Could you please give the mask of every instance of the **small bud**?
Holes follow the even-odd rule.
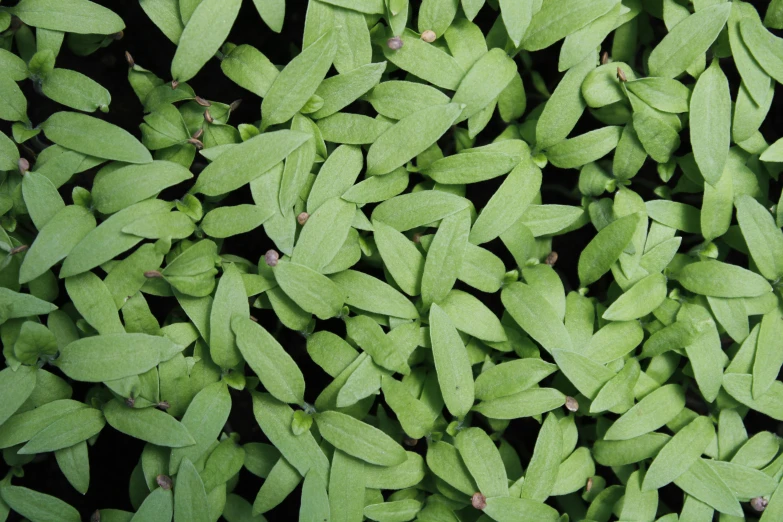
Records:
[[[174,90],[178,87],[179,83],[178,81],[174,80],[172,80],[171,85],[172,90]]]
[[[30,247],[27,245],[21,245],[13,248],[9,251],[9,255],[13,255],[24,252]]]
[[[407,446],[411,447],[415,447],[417,444],[419,440],[414,438],[409,437],[405,437],[404,440],[404,444]]]
[[[197,150],[202,150],[204,147],[203,143],[199,140],[195,138],[188,138],[187,142],[195,146]]]
[[[265,253],[264,257],[265,261],[268,266],[273,267],[277,265],[279,260],[279,255],[277,251],[270,249]]]
[[[258,323],[258,319],[255,317],[251,315],[249,317],[251,321]]]
[[[156,406],[159,410],[166,411],[169,409],[170,405],[168,401],[160,401]]]
[[[148,279],[157,278],[161,278],[163,277],[162,273],[156,270],[150,270],[144,272],[144,277]]]
[[[395,36],[393,37],[388,39],[387,41],[387,45],[389,49],[394,50],[398,50],[402,48],[404,44],[402,40],[399,36]]]
[[[170,490],[172,486],[172,481],[170,477],[166,475],[161,474],[156,477],[156,481],[159,486],[160,487],[165,490]]]
[[[29,171],[30,167],[29,161],[28,160],[24,158],[20,158],[18,161],[18,168],[21,174],[23,175],[27,172]]]
[[[609,61],[609,55],[607,51],[603,51],[605,52],[601,55],[601,64],[603,65],[608,63]]]
[[[420,243],[421,238],[422,234],[417,232],[413,235],[412,240],[415,243]]]
[[[617,69],[617,78],[622,82],[627,82],[627,78],[625,73],[619,66]]]
[[[229,110],[232,112],[236,110],[241,104],[242,103],[242,99],[238,99],[234,101],[229,105]]]
[[[301,212],[297,217],[297,222],[302,226],[306,223],[309,218],[309,214],[306,212]]]
[[[133,408],[135,404],[135,399],[132,397],[128,397],[125,401],[125,403],[128,407]]]
[[[566,409],[572,412],[576,412],[578,410],[579,406],[579,405],[576,399],[570,396],[566,397],[565,405]]]
[[[485,509],[487,505],[486,502],[486,498],[481,492],[477,492],[472,495],[471,501],[472,505],[475,509],[481,510]]]
[[[127,51],[125,53],[125,58],[129,66],[130,67],[131,67],[135,66],[135,62],[131,54]]]
[[[206,109],[204,113],[204,119],[209,123],[214,123],[214,120],[209,110],[210,109]]]
[[[752,508],[758,512],[763,512],[766,508],[768,504],[768,500],[761,497],[754,497],[750,502]]]
[[[593,478],[591,477],[589,477],[586,484],[586,492],[590,492],[592,490],[593,484]]]
[[[199,128],[191,137],[197,140],[200,140],[200,138],[203,134],[204,131],[203,128]]]
[[[424,30],[426,31],[422,32],[420,37],[422,41],[429,43],[430,43],[434,42],[437,38],[437,36],[435,32],[431,30]]]
[[[124,37],[124,33],[122,30],[118,32],[113,34],[112,37],[113,35],[114,40],[118,41],[122,39]]]
[[[90,522],[101,522],[101,517],[100,510],[97,510],[91,514],[90,518]]]
[[[558,259],[558,253],[554,251],[551,251],[547,256],[545,260],[545,264],[546,264],[553,267],[556,263]]]
[[[198,105],[205,107],[209,107],[211,106],[211,102],[199,96],[196,96],[194,100],[195,100]]]

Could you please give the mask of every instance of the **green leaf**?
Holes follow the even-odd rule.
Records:
[[[599,160],[613,150],[618,144],[622,131],[622,127],[616,126],[607,126],[572,138],[566,139],[550,147],[547,151],[547,158],[556,167],[565,169],[576,168],[591,162]]]
[[[735,205],[737,209],[737,218],[742,234],[752,258],[756,266],[763,276],[769,280],[776,280],[783,276],[783,265],[779,266],[783,252],[783,235],[769,212],[759,203],[748,195],[742,195],[735,199]]]
[[[580,285],[586,286],[595,282],[610,269],[612,264],[617,261],[622,253],[626,248],[636,230],[639,219],[639,214],[630,214],[611,223],[602,229],[598,233],[585,248],[580,255],[578,266]]]
[[[540,502],[544,502],[550,495],[556,481],[562,456],[563,434],[556,415],[550,413],[544,421],[538,434],[533,452],[524,482],[522,484],[520,494],[521,498]]]
[[[18,514],[33,521],[52,522],[56,521],[69,522],[78,522],[82,519],[77,510],[65,502],[55,497],[23,487],[6,485],[0,488],[0,496],[5,504]]]
[[[131,165],[107,172],[96,178],[92,191],[93,202],[98,211],[105,214],[111,214],[128,207],[135,203],[155,196],[163,190],[192,178],[192,174],[185,168],[178,164],[167,161],[156,161],[143,165]]]
[[[373,313],[406,319],[418,319],[419,315],[414,305],[404,296],[388,284],[365,273],[352,270],[346,270],[329,277],[340,288],[345,296],[345,304],[358,309]]]
[[[461,106],[454,103],[432,106],[411,114],[402,119],[378,137],[371,146],[367,154],[367,175],[373,175],[388,174],[423,152],[439,139],[449,129],[459,116],[462,110]]]
[[[366,488],[385,489],[401,489],[413,486],[417,484],[424,478],[425,470],[424,459],[416,453],[410,452],[406,452],[406,461],[395,466],[388,467],[365,464],[364,469],[364,477]]]
[[[595,413],[602,412],[607,410],[624,411],[633,403],[634,389],[639,379],[641,370],[639,364],[635,358],[627,359],[623,368],[602,387],[590,405],[590,412]]]
[[[12,12],[26,24],[34,27],[79,34],[94,34],[109,35],[123,30],[125,25],[120,17],[110,10],[95,3],[79,0],[23,0],[14,7]]]
[[[216,238],[224,238],[249,232],[257,228],[271,216],[270,212],[255,205],[244,204],[242,205],[219,207],[209,212],[205,215],[201,224],[202,229],[208,236]]]
[[[280,260],[274,270],[275,278],[283,291],[299,306],[304,310],[315,315],[322,320],[334,317],[340,314],[342,307],[345,302],[345,296],[340,288],[327,277],[303,265],[297,263]]]
[[[672,420],[681,412],[685,405],[684,393],[681,387],[675,384],[668,384],[657,389],[646,396],[611,425],[604,436],[604,440],[625,440],[634,438],[656,430]]]
[[[51,181],[46,177],[35,172],[27,172],[22,179],[22,194],[30,217],[38,230],[41,230],[51,219],[56,214],[65,207],[64,202]]]
[[[570,335],[550,303],[543,297],[539,291],[532,287],[523,283],[516,282],[502,288],[501,299],[507,311],[522,328],[527,333],[544,347],[547,351],[551,352],[556,349],[571,349],[572,345]]]
[[[464,462],[457,449],[449,443],[442,441],[438,441],[427,446],[426,461],[428,466],[435,475],[450,486],[467,495],[471,495],[478,490],[474,480]]]
[[[716,184],[723,173],[728,156],[731,139],[731,100],[728,81],[720,68],[718,61],[714,60],[712,64],[705,72],[700,75],[694,88],[691,100],[689,117],[690,127],[690,135],[694,158],[704,179],[712,185]]]
[[[291,258],[292,262],[306,267],[318,272],[322,271],[335,257],[347,237],[356,212],[355,204],[344,201],[339,196],[326,201],[308,218],[297,239]]]
[[[368,505],[364,509],[364,516],[371,520],[378,521],[405,520],[412,520],[422,508],[422,503],[413,498]]]
[[[444,299],[453,287],[459,274],[464,258],[470,231],[470,212],[466,209],[442,220],[428,250],[424,265],[421,286],[422,298],[425,306],[439,302]]]
[[[481,57],[466,73],[452,99],[452,103],[466,105],[456,122],[464,121],[475,115],[492,103],[501,93],[514,77],[516,73],[516,64],[502,49],[492,49]]]
[[[193,78],[218,50],[225,40],[238,14],[241,4],[241,0],[230,0],[226,2],[219,0],[202,0],[198,5],[187,22],[178,43],[177,49],[171,64],[171,74],[173,79],[179,82],[185,82]]]
[[[234,48],[225,56],[220,65],[222,71],[227,77],[240,86],[263,98],[280,72],[265,55],[250,45],[242,44]]]
[[[5,314],[5,318],[9,319],[25,317],[36,315],[45,315],[57,309],[57,306],[28,294],[19,293],[0,286],[0,309]]]
[[[231,411],[231,399],[226,384],[222,382],[213,382],[196,393],[189,405],[181,421],[182,426],[190,432],[195,440],[195,444],[180,448],[176,448],[171,451],[168,472],[175,475],[181,468],[181,464],[186,460],[197,461],[206,455],[215,441],[220,435]]]
[[[315,420],[321,434],[329,443],[344,452],[371,464],[386,466],[393,466],[403,463],[407,458],[406,453],[402,447],[381,431],[361,421],[347,415],[334,411],[326,411],[316,415]]]
[[[300,474],[306,475],[311,468],[324,479],[329,476],[329,462],[309,431],[298,436],[292,433],[290,428],[293,417],[293,410],[285,404],[276,400],[270,394],[252,392],[253,404],[253,413],[263,432],[270,441]]]
[[[783,313],[779,306],[762,316],[755,356],[753,363],[753,399],[760,399],[770,388],[776,380],[783,362],[783,354],[781,354],[780,345],[783,333]]]
[[[430,310],[430,331],[433,355],[438,381],[443,399],[450,413],[454,416],[461,419],[470,411],[474,400],[474,386],[471,368],[467,353],[456,329],[445,311],[434,303]]]
[[[584,0],[568,0],[562,3],[544,2],[540,10],[533,16],[521,46],[528,51],[534,51],[546,48],[585,26],[594,20],[610,11],[618,2],[614,0],[600,0],[596,1]]]
[[[578,391],[590,399],[594,398],[605,384],[611,380],[616,374],[611,370],[600,364],[594,361],[589,357],[576,352],[563,350],[553,350],[553,355],[556,363],[564,375]]]
[[[134,137],[126,131],[112,124],[84,114],[69,112],[56,112],[41,124],[46,137],[60,146],[91,156],[130,163],[148,163],[153,161],[149,151]]]
[[[55,457],[59,467],[68,481],[79,493],[86,494],[89,487],[89,458],[86,440],[67,448],[60,449],[55,452]]]
[[[29,366],[20,366],[15,371],[11,367],[7,367],[0,372],[0,389],[5,399],[0,408],[0,426],[4,424],[26,401],[33,391],[36,385],[36,370]]]
[[[753,57],[766,72],[768,74],[778,82],[783,78],[783,61],[780,56],[780,50],[783,49],[783,39],[778,38],[767,30],[765,28],[757,17],[747,17],[740,21],[740,30],[743,42],[747,45]]]
[[[234,316],[249,317],[249,305],[247,299],[246,290],[239,270],[234,264],[230,264],[225,270],[218,284],[210,314],[209,325],[209,336],[210,354],[213,361],[222,368],[233,368],[242,362],[241,354],[236,345],[235,336],[231,328],[231,323]]]
[[[236,334],[237,344],[244,359],[258,377],[265,388],[276,398],[281,401],[296,404],[302,404],[304,400],[305,380],[296,363],[277,341],[261,326],[246,318],[238,316],[232,320],[232,328]]]
[[[737,517],[742,517],[743,511],[739,503],[725,483],[706,461],[700,458],[690,467],[688,471],[675,480],[675,484],[686,493],[700,500],[720,512]]]
[[[664,302],[667,292],[666,278],[661,274],[652,274],[640,280],[630,289],[619,297],[602,315],[603,319],[614,321],[628,321],[641,318],[650,313]]]
[[[679,113],[688,112],[691,95],[691,91],[679,81],[667,78],[654,77],[626,81],[625,87],[647,104],[657,110],[669,113]]]
[[[558,67],[558,71],[565,71],[576,65],[588,55],[592,55],[591,50],[599,46],[618,25],[618,15],[625,9],[629,9],[624,5],[618,2],[607,12],[589,23],[577,31],[573,32],[566,37],[560,52]]]
[[[709,48],[716,39],[728,20],[732,6],[728,3],[719,3],[698,11],[690,15],[674,27],[653,50],[649,58],[649,67],[651,75],[669,78],[675,77],[684,71],[701,55]]]
[[[589,341],[584,354],[594,361],[602,364],[606,364],[626,355],[639,345],[644,337],[644,331],[638,322],[630,320],[619,322],[610,322],[593,334]]]
[[[210,520],[209,515],[207,494],[201,477],[193,464],[190,460],[185,459],[180,467],[174,492],[174,515],[177,520],[190,520],[196,522],[204,522]]]
[[[500,176],[507,173],[519,163],[519,158],[504,153],[480,152],[478,148],[475,152],[468,154],[457,154],[440,159],[427,166],[422,172],[440,184],[452,185],[468,183],[475,183]]]
[[[381,388],[386,402],[394,412],[403,430],[407,436],[416,439],[424,438],[432,432],[437,415],[424,403],[413,396],[404,384],[385,374],[381,378]]]
[[[294,131],[283,130],[261,134],[235,146],[229,151],[221,155],[211,163],[200,173],[196,182],[190,192],[201,193],[207,196],[217,196],[231,192],[264,175],[269,175],[269,171],[304,143],[313,137],[309,134]]]
[[[57,360],[57,366],[70,378],[85,382],[104,382],[142,374],[154,367],[161,361],[169,359],[173,353],[182,348],[174,344],[167,338],[139,333],[123,333],[119,334],[108,334],[83,338],[72,342],[60,350],[60,356]]]
[[[455,440],[456,447],[465,464],[476,483],[481,493],[488,497],[499,497],[508,496],[508,480],[500,454],[489,436],[481,428],[468,428],[459,432]]]
[[[401,232],[433,223],[467,208],[470,204],[469,200],[446,192],[431,190],[405,194],[391,198],[378,205],[373,211],[371,217],[373,221],[379,221]]]
[[[10,121],[18,121],[23,122],[28,120],[27,115],[27,101],[23,93],[17,84],[8,76],[4,74],[0,78],[0,119]]]
[[[325,479],[312,471],[306,474],[303,484],[299,519],[303,522],[321,522],[324,520],[329,520],[330,512],[329,499],[327,495],[326,483]]]
[[[715,430],[709,417],[699,416],[675,434],[673,438],[664,446],[655,458],[645,476],[642,486],[642,491],[650,491],[659,489],[670,483],[686,472],[700,456],[715,437]]]
[[[711,467],[730,489],[736,498],[751,499],[755,497],[768,496],[773,493],[777,485],[775,480],[764,472],[732,462],[724,462],[720,461],[706,460],[707,464]]]
[[[332,64],[337,50],[337,36],[334,31],[329,31],[314,42],[288,64],[275,79],[268,91],[262,103],[262,131],[272,125],[286,122],[302,109],[309,99],[316,91]]]
[[[125,329],[121,322],[109,290],[99,277],[91,272],[85,273],[66,278],[65,287],[75,307],[86,321],[101,334],[125,334]]]
[[[428,107],[436,105],[445,105],[449,103],[449,98],[439,90],[426,84],[394,80],[382,82],[376,86],[364,98],[371,104],[378,114],[394,120],[399,120]]]
[[[176,448],[192,445],[196,442],[186,427],[173,417],[155,408],[134,409],[117,400],[111,400],[104,405],[103,412],[109,425],[126,435],[161,446]]]
[[[362,512],[364,504],[364,486],[362,479],[365,463],[339,449],[335,449],[332,461],[331,474],[329,480],[329,493],[328,498],[330,510],[330,519],[339,520],[358,520],[362,518]]]
[[[285,12],[285,0],[254,0],[255,6],[265,24],[276,33],[280,33],[283,25]]]
[[[769,87],[771,80],[765,71],[754,58],[748,46],[741,35],[740,23],[745,18],[758,18],[758,14],[751,4],[743,2],[737,2],[732,4],[732,8],[728,23],[728,33],[730,45],[734,62],[742,79],[742,83],[755,104],[763,105],[768,97]]]
[[[771,291],[771,287],[763,277],[738,266],[713,260],[711,261],[699,261],[685,266],[677,275],[677,280],[683,287],[692,292],[703,295],[731,298],[738,297],[757,297]]]
[[[456,328],[478,339],[491,342],[503,342],[507,340],[506,333],[497,317],[479,300],[471,294],[454,289],[438,304],[449,317]]]
[[[407,375],[411,371],[406,361],[407,355],[402,352],[389,337],[384,334],[380,326],[365,314],[345,319],[348,336],[366,352],[370,355],[375,363],[389,370]]]
[[[139,0],[140,6],[150,19],[172,43],[177,44],[181,36],[184,26],[180,16],[178,0],[166,0],[162,1],[150,0]]]
[[[157,488],[143,500],[135,515],[131,518],[129,522],[171,522],[173,514],[173,496],[170,489]]]
[[[490,419],[513,419],[536,416],[563,406],[566,398],[560,391],[553,388],[533,388],[521,392],[491,400],[483,401],[472,408]]]
[[[449,54],[438,48],[421,40],[418,34],[406,28],[399,36],[404,46],[397,50],[389,49],[385,42],[386,38],[391,37],[389,33],[383,35],[382,50],[385,58],[399,68],[438,87],[451,90],[456,90],[465,74],[465,72],[457,60]]]
[[[555,371],[556,366],[538,359],[520,359],[502,363],[482,372],[475,380],[475,394],[477,399],[485,401],[516,394],[531,387]]]
[[[19,454],[34,454],[54,451],[70,447],[97,435],[102,429],[106,422],[101,411],[93,408],[85,408],[74,412],[55,421],[34,435],[27,444],[19,450]]]
[[[375,243],[386,268],[396,283],[402,291],[412,296],[418,295],[421,291],[421,280],[425,262],[424,257],[418,250],[413,242],[395,228],[375,219],[373,223]],[[383,178],[370,178],[374,180]]]
[[[582,488],[589,478],[595,475],[595,465],[591,456],[589,449],[585,447],[580,447],[571,453],[561,464],[558,468],[557,479],[550,494],[553,496],[559,496],[575,492]],[[630,495],[626,497],[630,499]]]
[[[41,87],[43,94],[52,100],[71,108],[86,112],[93,112],[99,109],[103,112],[108,112],[111,96],[108,90],[90,78],[76,71],[65,69],[55,68],[46,75],[42,82]]]

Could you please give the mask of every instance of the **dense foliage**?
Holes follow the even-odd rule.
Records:
[[[0,521],[22,517],[34,522],[190,522],[288,520],[315,522],[479,522],[783,520],[783,455],[778,422],[783,420],[783,240],[779,177],[783,163],[775,90],[783,75],[783,0],[754,5],[738,0],[250,0],[153,0],[95,3],[87,0],[6,0],[0,7],[0,326],[5,365],[0,374],[0,447],[9,470],[0,481]],[[147,70],[122,45],[141,18],[156,32],[134,40],[159,70]],[[87,72],[108,79],[119,56],[128,63],[127,80],[111,92]],[[229,81],[245,100],[207,99],[195,85],[224,87]]]

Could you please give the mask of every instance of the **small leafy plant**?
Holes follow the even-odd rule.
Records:
[[[0,521],[189,522],[292,520],[311,522],[479,522],[783,520],[783,456],[778,422],[783,421],[783,235],[781,107],[772,97],[783,76],[783,0],[753,4],[737,0],[280,0],[149,0],[102,5],[86,0],[5,0],[0,11],[0,328],[5,365],[0,374],[0,445],[8,470],[0,481]],[[130,21],[152,22],[173,46],[150,34],[141,55],[166,65],[149,71],[121,46],[137,29]],[[110,91],[79,69],[95,70],[91,56],[128,61],[127,76]],[[230,82],[246,103],[198,95]],[[253,31],[232,30],[244,21]]]

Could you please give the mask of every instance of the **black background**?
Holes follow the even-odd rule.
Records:
[[[124,18],[126,28],[122,39],[85,57],[75,56],[64,44],[56,66],[82,72],[108,89],[112,94],[111,112],[93,115],[125,128],[138,137],[144,110],[127,81],[126,50],[132,55],[136,63],[167,80],[175,46],[156,28],[135,0],[96,0]],[[128,479],[142,451],[143,442],[121,434],[107,426],[90,452],[91,474],[89,491],[83,497],[67,483],[51,454],[39,455],[34,462],[24,467],[25,477],[13,482],[59,497],[77,508],[85,519],[98,507],[132,510],[128,496]],[[228,39],[232,43],[254,45],[276,64],[286,64],[300,47],[307,1],[289,0],[282,34],[275,34],[264,25],[251,2],[246,0]],[[231,124],[253,123],[260,119],[260,99],[232,82],[222,74],[218,60],[214,58],[189,83],[198,95],[209,100],[228,103],[241,98],[242,104],[231,116]],[[591,225],[554,239],[553,248],[560,255],[556,268],[565,282],[566,291],[578,288],[576,265],[579,254],[595,233]],[[297,333],[282,329],[278,339],[293,356],[304,372],[307,383],[306,401],[313,402],[330,378],[311,361],[305,350],[305,339]],[[574,191],[578,173],[547,166],[544,170],[543,198],[545,203],[580,205],[580,196]],[[253,417],[249,393],[231,390],[233,405],[227,429],[239,433],[242,443],[265,440]],[[256,261],[274,244],[259,230],[226,240],[222,251]],[[538,424],[530,419],[512,422],[504,436],[523,455],[529,455],[538,432]],[[532,55],[534,69],[539,71],[552,92],[562,76],[557,70],[560,43]],[[61,107],[35,92],[30,81],[22,84],[29,103],[29,116],[35,126]],[[645,200],[656,198],[651,189],[660,184],[654,164],[650,159],[631,185]],[[783,99],[777,95],[762,132],[770,144],[781,136],[779,125]],[[499,179],[468,186],[467,196],[480,210],[499,185]],[[294,520],[298,511],[299,488],[282,505],[265,515],[269,521]],[[252,502],[263,481],[243,469],[235,492]],[[745,421],[750,434],[764,429],[780,433],[779,424],[752,411]],[[174,300],[147,296],[152,309],[161,322],[177,304]],[[670,485],[661,491],[661,500],[678,512],[682,501],[680,489]],[[497,115],[477,140],[477,145],[486,144],[506,126]],[[498,14],[485,5],[475,21],[486,34]],[[720,62],[731,83],[733,98],[739,85],[739,77],[730,58]],[[515,263],[498,239],[485,246],[502,258],[510,270]],[[532,89],[530,76],[523,76],[528,97],[528,111],[545,100]],[[603,125],[585,112],[573,134],[578,134]],[[271,331],[277,330],[273,312],[256,310],[254,314]],[[479,294],[481,298],[499,315],[503,312],[498,295]],[[243,189],[230,195],[226,203],[250,202],[249,190]],[[318,322],[318,328],[344,333],[341,321]],[[75,177],[74,183],[89,188],[94,170]],[[706,407],[697,394],[691,394],[690,407],[706,413]],[[73,383],[75,400],[83,400],[87,387],[82,383]],[[453,137],[448,133],[441,141],[445,154],[453,150]],[[373,114],[368,104],[356,103],[347,110]],[[181,196],[185,189],[178,187],[164,193],[163,197],[174,198]],[[700,207],[700,195],[677,198]],[[698,236],[684,239],[683,250],[701,241]],[[597,473],[611,481],[614,477],[609,469],[598,467]],[[666,33],[663,23],[654,19],[658,39]],[[64,198],[70,204],[71,183],[60,189]],[[609,281],[605,278],[592,289],[600,295]],[[683,154],[690,149],[685,131],[679,153]],[[768,2],[752,2],[763,15]],[[774,186],[769,197],[776,202],[780,190]],[[197,155],[194,172],[203,167],[204,161]],[[423,453],[427,446],[422,441],[415,449]],[[608,38],[603,48],[611,52],[611,42]],[[413,12],[417,11],[419,0],[413,0]],[[732,261],[741,264],[746,262],[740,258]],[[639,70],[639,63],[630,65]]]

